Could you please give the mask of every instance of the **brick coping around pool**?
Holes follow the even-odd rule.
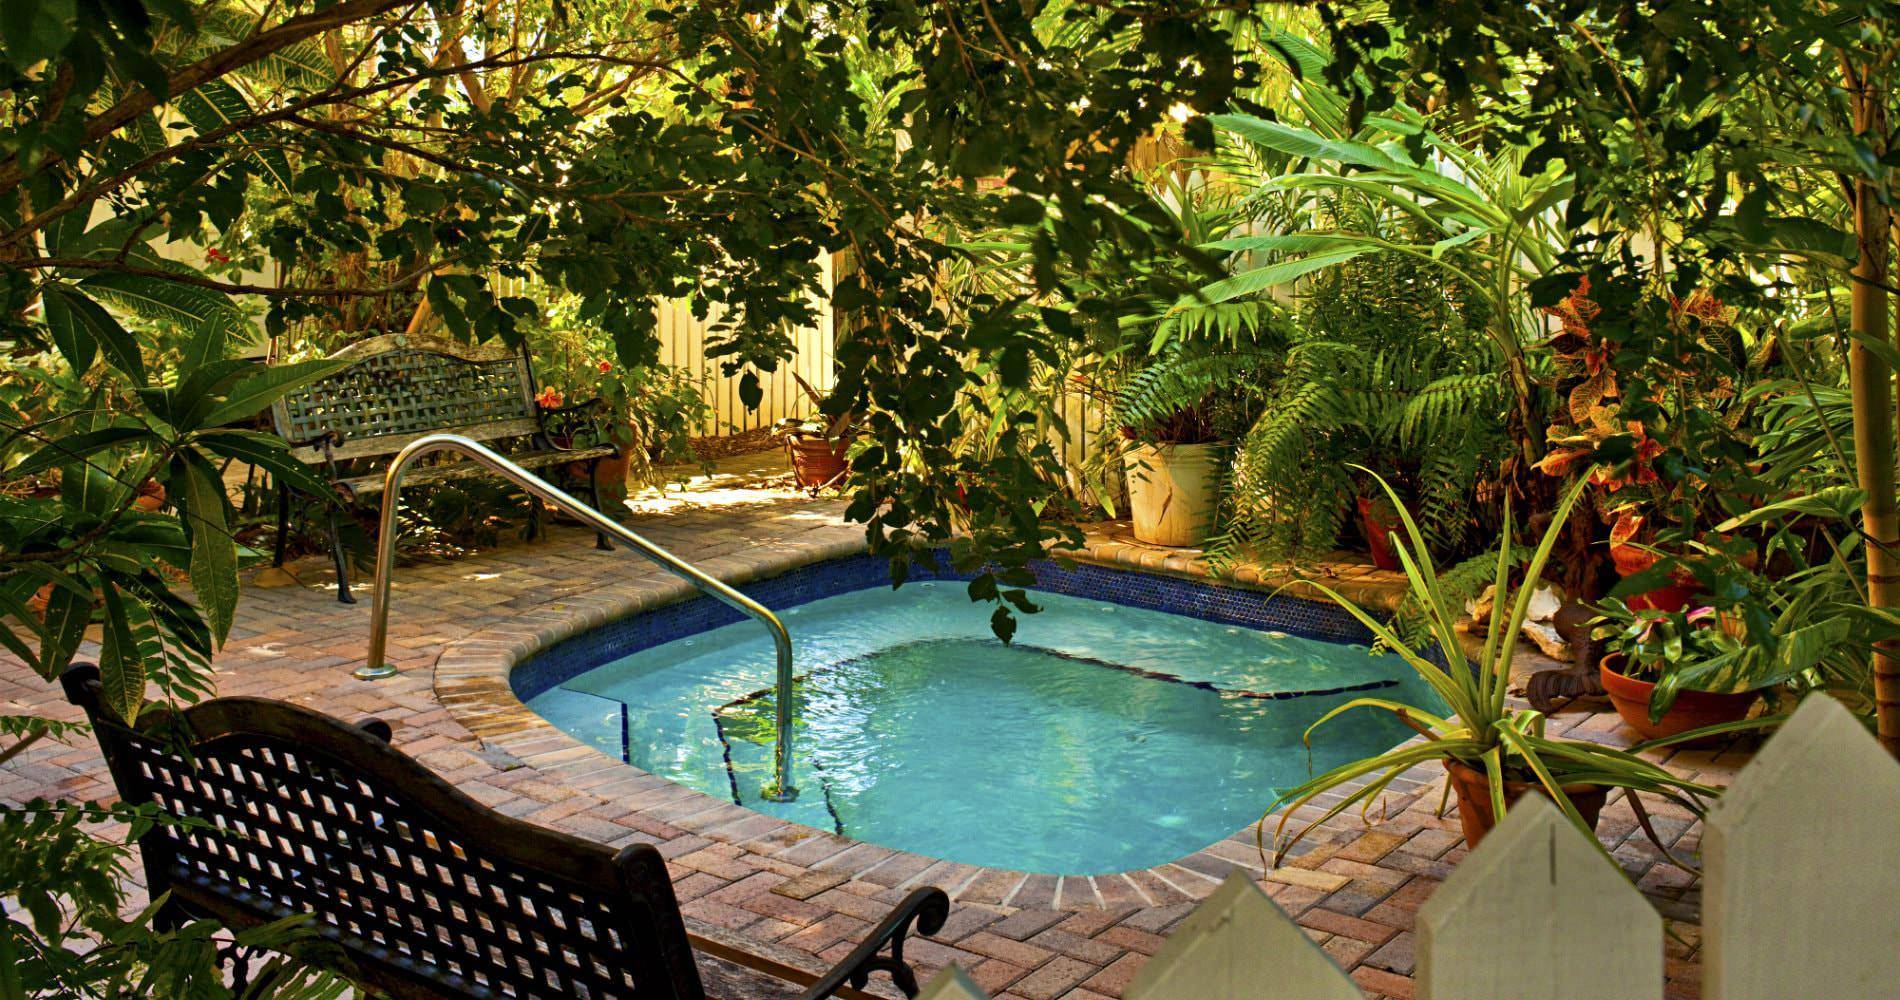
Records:
[[[1144,870],[1092,876],[1053,876],[968,865],[890,849],[762,814],[649,773],[579,741],[530,710],[516,694],[509,678],[516,666],[542,650],[602,624],[692,598],[699,593],[684,580],[668,580],[669,585],[564,597],[445,645],[434,669],[436,701],[488,746],[549,777],[618,801],[633,815],[711,842],[742,846],[774,862],[770,869],[792,877],[772,892],[799,900],[853,881],[868,881],[883,889],[900,890],[923,884],[939,885],[959,901],[1069,913],[1130,906],[1161,906],[1206,898],[1236,866],[1293,884],[1313,885],[1313,875],[1268,872],[1251,825],[1227,839],[1172,862]],[[712,576],[737,586],[769,578],[815,563],[857,555],[866,549],[861,538],[843,538],[776,552],[751,551],[743,558],[715,558],[699,565]],[[1138,564],[1084,550],[1075,554],[1082,562],[1146,569]]]

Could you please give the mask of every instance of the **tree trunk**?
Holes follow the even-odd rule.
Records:
[[[1889,218],[1873,184],[1863,176],[1855,181],[1855,227],[1859,254],[1852,275],[1851,328],[1858,337],[1849,351],[1858,483],[1866,495],[1862,511],[1868,570],[1868,604],[1877,609],[1900,609],[1900,510],[1896,509],[1895,433],[1897,417],[1893,402],[1893,372],[1865,343],[1890,341],[1888,278]],[[1889,752],[1900,758],[1900,641],[1878,643],[1873,660],[1878,737]],[[1856,132],[1879,144],[1885,137],[1885,110],[1870,78],[1849,72],[1853,86]]]

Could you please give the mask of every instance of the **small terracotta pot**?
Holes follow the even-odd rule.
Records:
[[[1599,665],[1599,675],[1607,693],[1622,720],[1646,740],[1667,738],[1708,726],[1737,721],[1746,718],[1758,696],[1757,692],[1725,693],[1682,690],[1659,721],[1651,722],[1649,709],[1655,683],[1629,677],[1619,671],[1625,656],[1619,652],[1604,656]],[[1713,740],[1707,738],[1687,742],[1686,746],[1704,745]]]
[[[1474,850],[1483,838],[1497,824],[1491,805],[1488,780],[1484,771],[1447,758],[1444,765],[1457,798],[1460,818],[1466,843]],[[1607,787],[1590,784],[1563,785],[1564,796],[1593,830],[1610,791]],[[1507,780],[1504,784],[1504,797],[1507,808],[1529,792],[1549,796],[1539,783]]]
[[[1357,508],[1362,528],[1375,568],[1387,571],[1398,571],[1403,567],[1393,546],[1392,535],[1400,529],[1400,523],[1386,523],[1373,499],[1368,497],[1357,497]]]
[[[786,443],[798,485],[807,489],[818,489],[832,484],[841,477],[846,468],[846,450],[848,442],[841,439],[830,439],[821,435],[805,434],[793,434],[787,437]]]

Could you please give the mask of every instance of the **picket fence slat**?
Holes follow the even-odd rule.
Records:
[[[1663,992],[1663,954],[1660,916],[1627,879],[1572,823],[1542,797],[1526,796],[1426,901],[1417,915],[1419,997],[1423,1000],[1654,1000]]]
[[[1263,984],[1271,984],[1273,996],[1306,1000],[1360,1000],[1364,994],[1332,962],[1329,957],[1246,876],[1236,871],[1189,915],[1140,971],[1124,995],[1124,1000],[1176,1000],[1189,997],[1224,998],[1261,997]]]
[[[1849,712],[1830,698],[1811,697],[1743,770],[1709,816],[1702,845],[1706,869],[1703,931],[1705,996],[1712,1000],[1783,1000],[1796,997],[1859,1000],[1900,997],[1900,768]]]
[[[1858,721],[1831,698],[1811,696],[1741,773],[1709,818],[1704,835],[1703,996],[1711,1000],[1894,1000],[1900,992],[1900,769]],[[1417,920],[1419,1000],[1655,1000],[1663,994],[1663,936],[1660,915],[1611,863],[1548,802],[1530,795],[1451,874],[1420,909]],[[1187,917],[1137,975],[1124,1000],[1356,1000],[1362,993],[1251,880],[1238,872]],[[934,978],[923,994],[926,1000],[988,1000],[980,989],[953,966]]]
[[[925,985],[916,1000],[989,1000],[988,996],[957,966],[951,965]]]

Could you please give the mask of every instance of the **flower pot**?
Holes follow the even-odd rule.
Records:
[[[1445,759],[1444,765],[1458,801],[1458,809],[1465,840],[1473,850],[1496,823],[1491,804],[1488,780],[1485,772],[1453,759]],[[1574,784],[1561,787],[1565,798],[1593,830],[1609,793],[1609,787],[1590,784]],[[1504,798],[1507,808],[1529,792],[1548,796],[1547,791],[1539,783],[1507,780],[1504,784]]]
[[[841,479],[846,469],[846,449],[848,442],[842,439],[833,439],[813,434],[796,433],[787,436],[786,443],[798,485],[802,488],[815,490],[828,486]]]
[[[1695,729],[1745,719],[1758,696],[1757,692],[1727,693],[1681,690],[1668,710],[1655,722],[1650,721],[1649,708],[1655,683],[1629,677],[1619,671],[1625,657],[1620,652],[1604,656],[1599,665],[1600,677],[1613,705],[1625,724],[1637,732],[1646,740],[1669,738]],[[1711,739],[1688,741],[1687,746],[1701,745]]]
[[[1392,535],[1402,530],[1402,524],[1395,516],[1389,524],[1373,497],[1358,497],[1357,505],[1361,526],[1373,563],[1377,569],[1396,572],[1402,569],[1402,564],[1395,550]]]
[[[1678,569],[1671,576],[1670,582],[1642,593],[1629,596],[1625,603],[1633,610],[1679,611],[1687,607],[1700,592],[1700,585],[1693,575]],[[1618,543],[1613,540],[1610,549],[1613,563],[1618,575],[1626,578],[1647,571],[1662,558],[1657,554],[1635,545]]]
[[[1212,532],[1218,505],[1218,481],[1226,450],[1225,443],[1193,444],[1129,445],[1123,454],[1135,538],[1145,543],[1173,547],[1200,546]]]

